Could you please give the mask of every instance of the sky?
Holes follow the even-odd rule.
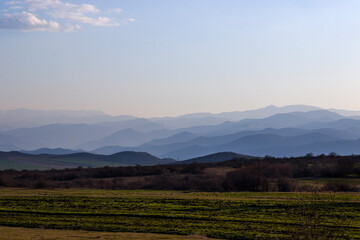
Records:
[[[163,116],[172,116],[195,112],[223,112],[253,109],[270,105],[281,106],[295,104],[304,104],[328,108],[360,110],[360,1],[356,0],[286,0],[259,0],[255,1],[235,0],[92,0],[88,1],[70,0],[4,0],[0,2],[0,110],[22,108],[49,110],[61,109],[74,110],[100,110],[113,115],[122,115],[126,114],[144,117]]]

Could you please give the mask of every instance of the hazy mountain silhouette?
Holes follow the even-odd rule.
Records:
[[[323,110],[315,110],[317,111],[303,112],[294,112],[281,114],[277,114],[263,119],[246,119],[236,122],[230,122],[228,121],[218,125],[210,126],[197,126],[185,129],[188,131],[196,134],[215,135],[223,135],[246,130],[259,130],[267,128],[292,128],[297,127],[313,122],[328,122],[338,120],[344,118],[344,117],[338,114]]]
[[[14,110],[0,110],[0,131],[4,131],[19,128],[27,128],[53,124],[77,124],[81,123],[90,124],[94,124],[102,122],[114,122],[137,119],[136,117],[127,115],[113,116],[104,113],[100,111],[83,111],[55,110],[49,111],[22,109],[16,109]],[[307,112],[317,110],[325,110],[341,114],[345,116],[360,116],[360,111],[353,111],[334,109],[323,109],[318,107],[303,105],[293,105],[281,107],[271,105],[266,107],[252,110],[217,113],[216,114],[208,113],[194,113],[182,115],[175,117],[156,117],[148,119],[153,122],[156,122],[165,127],[175,129],[203,125],[216,125],[228,121],[236,122],[245,119],[255,119],[266,118],[277,114],[295,112]],[[133,128],[128,126],[124,128]],[[141,129],[135,129],[141,131]]]
[[[155,139],[146,143],[146,145],[150,145],[150,146],[154,145],[158,145],[171,144],[185,142],[193,139],[199,136],[192,133],[184,131],[168,137],[166,138]]]
[[[128,148],[119,146],[107,146],[95,150],[92,152],[99,154],[111,154],[116,152],[128,150],[137,151],[143,151],[148,152],[156,156],[177,158],[184,159],[214,153],[218,151],[232,151],[241,152],[236,141],[243,141],[243,146],[252,146],[256,148],[261,148],[260,144],[267,139],[268,142],[274,144],[284,144],[288,146],[303,144],[307,142],[322,141],[330,141],[338,139],[356,139],[360,137],[357,135],[345,130],[325,129],[310,130],[293,128],[275,129],[270,128],[262,130],[242,131],[237,133],[226,135],[210,137],[206,137],[202,136],[194,138],[188,141],[171,143],[166,144],[166,139],[159,139],[157,143],[165,143],[163,144],[150,144],[150,142],[137,147]],[[282,140],[277,143],[276,139]]]
[[[307,129],[329,128],[335,129],[352,130],[359,131],[360,129],[360,120],[350,119],[340,119],[340,120],[328,122],[312,122],[305,124],[302,126],[300,127]]]
[[[100,111],[86,111],[82,110],[78,111],[66,110],[53,110],[49,111],[24,109],[15,109],[13,110],[0,110],[0,131],[12,130],[18,128],[30,128],[53,124],[78,124],[82,123],[89,124],[94,124],[102,122],[115,122],[136,119],[136,117],[127,115],[112,116]],[[265,118],[279,113],[300,112],[304,112],[316,110],[320,110],[321,108],[303,105],[293,105],[281,107],[277,107],[273,105],[253,110],[228,112],[214,114],[208,113],[197,113],[187,114],[176,117],[169,117],[155,118],[147,119],[156,122],[168,128],[185,128],[200,125],[215,125],[227,121],[239,121],[248,118]],[[353,111],[339,110],[332,109],[331,111],[344,113],[346,116],[355,115],[360,115],[360,112]],[[124,127],[128,129],[133,127]],[[135,129],[140,131],[140,129]]]
[[[305,105],[293,105],[281,107],[271,105],[266,107],[253,110],[242,111],[226,112],[214,114],[210,113],[194,113],[182,115],[178,117],[156,118],[152,118],[152,120],[155,120],[163,124],[168,127],[175,128],[185,128],[193,126],[204,125],[216,125],[226,121],[232,121],[236,122],[244,119],[253,118],[253,119],[266,118],[276,114],[284,113],[297,112],[305,112],[317,110],[323,110],[318,107],[309,106]]]
[[[0,111],[0,131],[10,130],[18,128],[23,128],[38,127],[43,125],[58,124],[58,123],[65,124],[77,124],[81,123],[92,124],[100,122],[111,121],[119,121],[133,119],[136,117],[126,115],[122,116],[111,116],[104,113],[100,111],[77,111],[63,110],[43,111],[39,110],[19,109],[14,110],[6,110]]]
[[[21,145],[17,146],[25,150],[27,149],[50,148],[73,148],[78,145],[85,141],[94,140],[100,137],[104,137],[112,132],[110,130],[104,127],[97,126],[84,124],[54,124],[33,128],[25,128],[12,130],[5,133],[9,135],[21,140]]]
[[[271,134],[260,134],[243,137],[239,139],[229,143],[220,146],[217,148],[224,149],[236,149],[241,151],[253,149],[266,148],[281,146],[296,146],[314,142],[324,142],[338,140],[338,138],[326,135],[319,133],[309,133],[307,134],[289,137],[287,137]]]
[[[31,128],[21,128],[1,133],[2,135],[6,135],[15,139],[20,139],[15,142],[8,140],[6,143],[14,145],[24,150],[28,150],[42,148],[66,148],[77,149],[81,144],[101,139],[110,135],[117,131],[122,130],[128,127],[132,127],[135,129],[145,130],[156,129],[162,129],[162,126],[145,119],[135,119],[131,120],[128,120],[116,122],[107,122],[89,125],[90,124],[54,124]],[[158,135],[153,138],[159,137]],[[165,136],[172,135],[170,134]]]
[[[199,117],[190,117],[182,116],[176,117],[156,118],[149,119],[164,126],[169,129],[173,129],[186,128],[194,126],[203,125],[217,125],[229,120],[229,119],[222,118],[210,115],[211,116]]]
[[[293,136],[289,137],[272,134],[258,134],[242,137],[233,141],[223,144],[208,146],[195,145],[187,146],[183,148],[174,149],[164,154],[160,155],[162,157],[170,157],[176,159],[187,159],[197,157],[204,155],[211,154],[218,152],[225,152],[229,151],[234,152],[256,156],[259,156],[259,152],[254,150],[261,149],[270,149],[280,147],[290,147],[304,145],[310,143],[324,142],[328,142],[336,140],[339,140],[339,138],[318,133],[309,133],[303,135]]]
[[[104,127],[111,129],[112,129],[113,133],[116,131],[128,129],[132,129],[138,131],[144,132],[148,132],[158,130],[164,129],[166,128],[162,125],[153,121],[143,118],[137,118],[135,119],[120,121],[103,122],[95,124],[95,126],[99,126]]]
[[[141,132],[131,129],[124,129],[126,130],[121,130],[114,133],[101,139],[84,143],[78,147],[87,150],[91,150],[105,146],[114,145],[118,145],[126,147],[132,147],[140,145],[145,143],[154,139],[166,137],[172,135],[178,131],[174,130],[158,130],[150,132]]]

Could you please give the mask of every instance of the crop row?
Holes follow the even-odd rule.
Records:
[[[9,196],[0,198],[0,225],[30,227],[39,227],[63,229],[76,229],[104,231],[146,232],[174,234],[190,234],[197,233],[212,237],[234,239],[288,238],[297,235],[301,232],[303,236],[307,234],[346,234],[354,238],[360,238],[360,203],[352,202],[339,202],[327,200],[296,200],[282,201],[274,199],[268,200],[255,199],[241,200],[187,199],[147,198],[115,198],[47,196]]]

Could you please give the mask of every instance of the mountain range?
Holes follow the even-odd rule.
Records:
[[[150,118],[146,119],[129,116],[111,116],[101,112],[93,111],[38,111],[22,109],[5,111],[0,111],[0,151],[17,151],[30,154],[45,154],[60,155],[77,154],[85,152],[97,155],[111,155],[121,152],[145,152],[159,159],[168,158],[179,160],[187,160],[221,152],[231,152],[239,154],[263,157],[267,155],[282,157],[298,156],[310,153],[317,154],[333,152],[345,155],[360,154],[360,112],[343,110],[323,109],[317,107],[301,105],[292,105],[283,107],[270,106],[256,110],[220,113],[216,114],[208,113],[196,113],[173,117]]]

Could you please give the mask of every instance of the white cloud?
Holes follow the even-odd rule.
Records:
[[[58,23],[54,21],[49,22],[45,20],[41,20],[31,13],[27,12],[23,12],[19,13],[11,14],[6,14],[1,18],[0,19],[0,28],[7,29],[13,29],[27,31],[58,31],[60,27]]]
[[[64,19],[80,23],[89,24],[95,26],[116,26],[120,25],[119,23],[114,21],[107,17],[98,16],[94,17],[89,15],[94,14],[100,13],[100,10],[94,6],[90,4],[74,4],[61,2],[60,0],[26,0],[27,3],[30,4],[30,8],[34,11],[41,10],[47,10],[47,14],[52,17],[56,19]]]
[[[41,15],[53,20],[46,24],[50,24],[56,23],[59,25],[58,21],[66,26],[60,29],[64,31],[73,31],[80,28],[82,24],[87,24],[100,27],[112,27],[126,24],[135,20],[131,18],[125,19],[112,19],[106,16],[97,8],[93,5],[89,4],[74,4],[57,0],[13,0],[4,3],[10,5],[9,9],[14,10],[17,8],[21,8],[28,9],[26,13],[31,14],[35,17],[35,15]],[[22,13],[0,16],[0,20],[2,23],[2,28],[12,28],[13,24],[5,25],[10,17],[19,19],[19,16],[24,14]],[[115,8],[107,12],[110,13],[121,13],[123,9]],[[27,24],[23,24],[24,30]],[[34,31],[34,27],[28,30]],[[42,22],[47,20],[38,20]]]

